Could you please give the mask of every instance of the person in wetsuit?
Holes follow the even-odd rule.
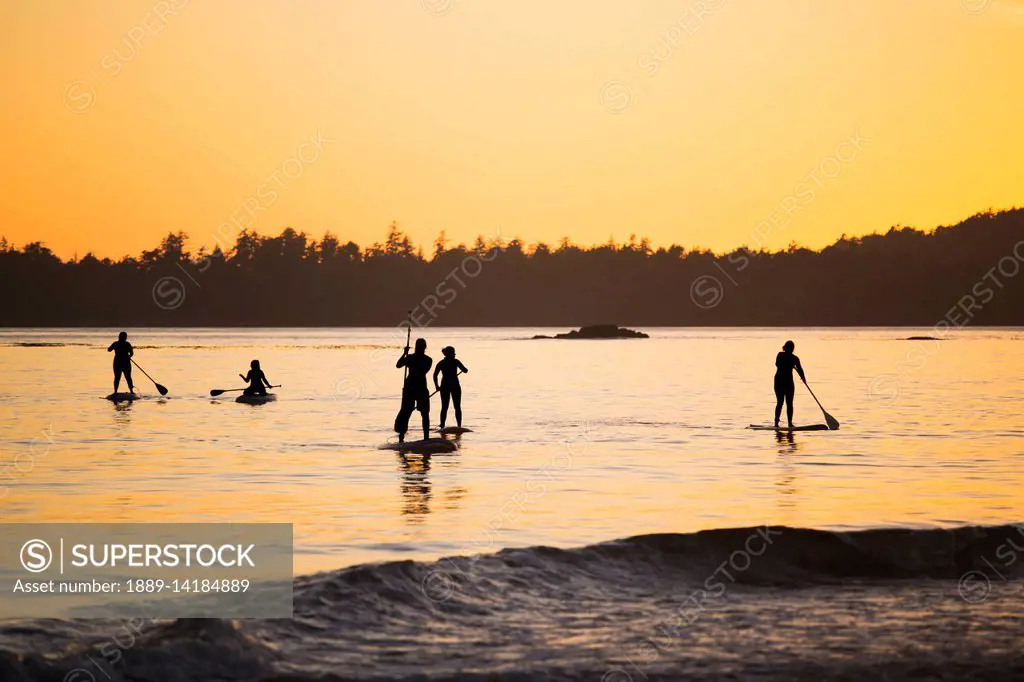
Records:
[[[783,402],[786,402],[788,424],[789,428],[793,428],[793,403],[795,391],[795,386],[792,371],[796,370],[802,381],[806,382],[805,374],[798,357],[793,354],[795,347],[794,341],[789,340],[784,345],[782,351],[778,353],[775,361],[776,369],[774,380],[774,389],[777,401],[774,424],[778,429]]]
[[[444,430],[450,400],[454,405],[457,424],[461,429],[462,423],[461,396],[461,387],[458,377],[459,372],[468,373],[468,369],[455,357],[455,349],[449,346],[442,349],[443,359],[437,364],[433,374],[433,379],[435,387],[441,396],[441,409],[439,427]],[[442,381],[438,383],[439,373]]]
[[[261,368],[258,360],[253,360],[250,364],[250,371],[245,375],[239,374],[243,381],[249,382],[249,386],[243,391],[243,395],[254,396],[267,396],[267,389],[273,385],[267,378]]]
[[[428,344],[421,338],[416,340],[414,353],[410,354],[408,345],[404,350],[403,354],[396,363],[396,368],[407,368],[407,372],[403,388],[401,408],[396,418],[394,428],[399,435],[399,442],[404,442],[406,432],[408,431],[409,421],[413,411],[418,410],[421,414],[424,440],[429,439],[429,420],[430,398],[427,383],[427,375],[433,363],[432,359],[424,353]]]
[[[134,394],[134,386],[131,372],[132,368],[133,346],[127,341],[127,333],[123,331],[119,333],[118,340],[111,344],[108,348],[108,352],[114,352],[113,368],[114,376],[114,393],[118,392],[119,385],[122,374],[124,375],[130,392]]]

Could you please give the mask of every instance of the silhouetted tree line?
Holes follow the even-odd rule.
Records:
[[[363,248],[328,234],[318,241],[290,228],[271,238],[243,230],[230,250],[189,253],[185,233],[169,234],[156,249],[116,261],[88,256],[64,262],[38,241],[17,249],[0,239],[0,305],[3,326],[230,326],[396,325],[412,307],[418,324],[445,326],[574,326],[605,322],[639,327],[667,325],[932,325],[954,313],[955,324],[1024,325],[1024,209],[995,213],[980,213],[956,225],[927,233],[903,227],[860,238],[842,238],[818,252],[794,246],[782,252],[741,249],[722,255],[677,246],[653,249],[646,240],[584,248],[565,239],[556,246],[479,238],[474,245],[449,246],[442,233],[426,256],[393,223],[384,242]]]

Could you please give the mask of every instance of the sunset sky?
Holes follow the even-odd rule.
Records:
[[[0,6],[0,54],[5,82],[0,145],[5,160],[1,234],[18,245],[40,239],[61,255],[135,256],[170,231],[187,231],[193,248],[233,239],[242,227],[275,234],[287,225],[319,238],[326,230],[364,245],[381,239],[393,219],[419,243],[427,244],[443,229],[454,241],[471,241],[478,234],[555,242],[565,235],[584,245],[645,235],[655,243],[726,249],[743,244],[782,248],[792,241],[814,247],[899,224],[927,227],[952,223],[980,210],[1024,205],[1024,7],[1020,0],[684,0],[680,1],[392,0],[160,0],[13,0]]]

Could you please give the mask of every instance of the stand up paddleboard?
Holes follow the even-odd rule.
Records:
[[[255,405],[259,405],[277,400],[276,394],[270,393],[264,396],[256,395],[240,395],[235,400],[236,403],[241,403]]]
[[[459,427],[447,427],[437,430],[437,432],[443,435],[460,435],[464,433],[470,433],[473,431],[468,428]]]
[[[403,453],[424,454],[437,454],[454,452],[458,450],[458,446],[453,442],[440,438],[432,438],[425,440],[389,443],[380,446],[379,449],[384,450],[398,451]]]
[[[137,394],[122,392],[116,392],[106,396],[105,399],[116,403],[118,402],[133,401],[142,397]]]
[[[764,431],[776,431],[780,432],[799,431],[826,431],[830,430],[828,426],[824,424],[820,424],[789,427],[783,426],[776,427],[769,425],[757,425],[751,424],[748,428],[753,430]]]

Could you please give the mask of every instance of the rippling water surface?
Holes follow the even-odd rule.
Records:
[[[0,508],[6,522],[85,521],[273,521],[295,523],[297,575],[379,560],[418,559],[537,545],[573,547],[642,534],[765,525],[848,530],[888,526],[923,527],[1004,524],[1024,518],[1024,417],[1020,408],[1024,332],[1016,329],[967,329],[938,342],[904,340],[927,331],[900,329],[649,329],[650,340],[582,341],[530,340],[536,329],[426,329],[434,360],[449,343],[472,372],[463,378],[466,434],[458,454],[403,458],[376,448],[389,439],[402,377],[394,367],[405,334],[392,329],[150,329],[130,331],[138,362],[171,392],[161,399],[138,370],[134,378],[147,399],[117,406],[101,398],[111,391],[110,354],[104,352],[118,330],[55,330],[0,331],[0,436],[7,484]],[[799,433],[787,437],[745,428],[772,419],[774,354],[791,335],[818,397],[843,426],[839,432]],[[278,402],[255,408],[208,395],[210,388],[232,388],[255,357],[276,384]],[[821,423],[821,413],[803,387],[797,388],[797,423]]]

